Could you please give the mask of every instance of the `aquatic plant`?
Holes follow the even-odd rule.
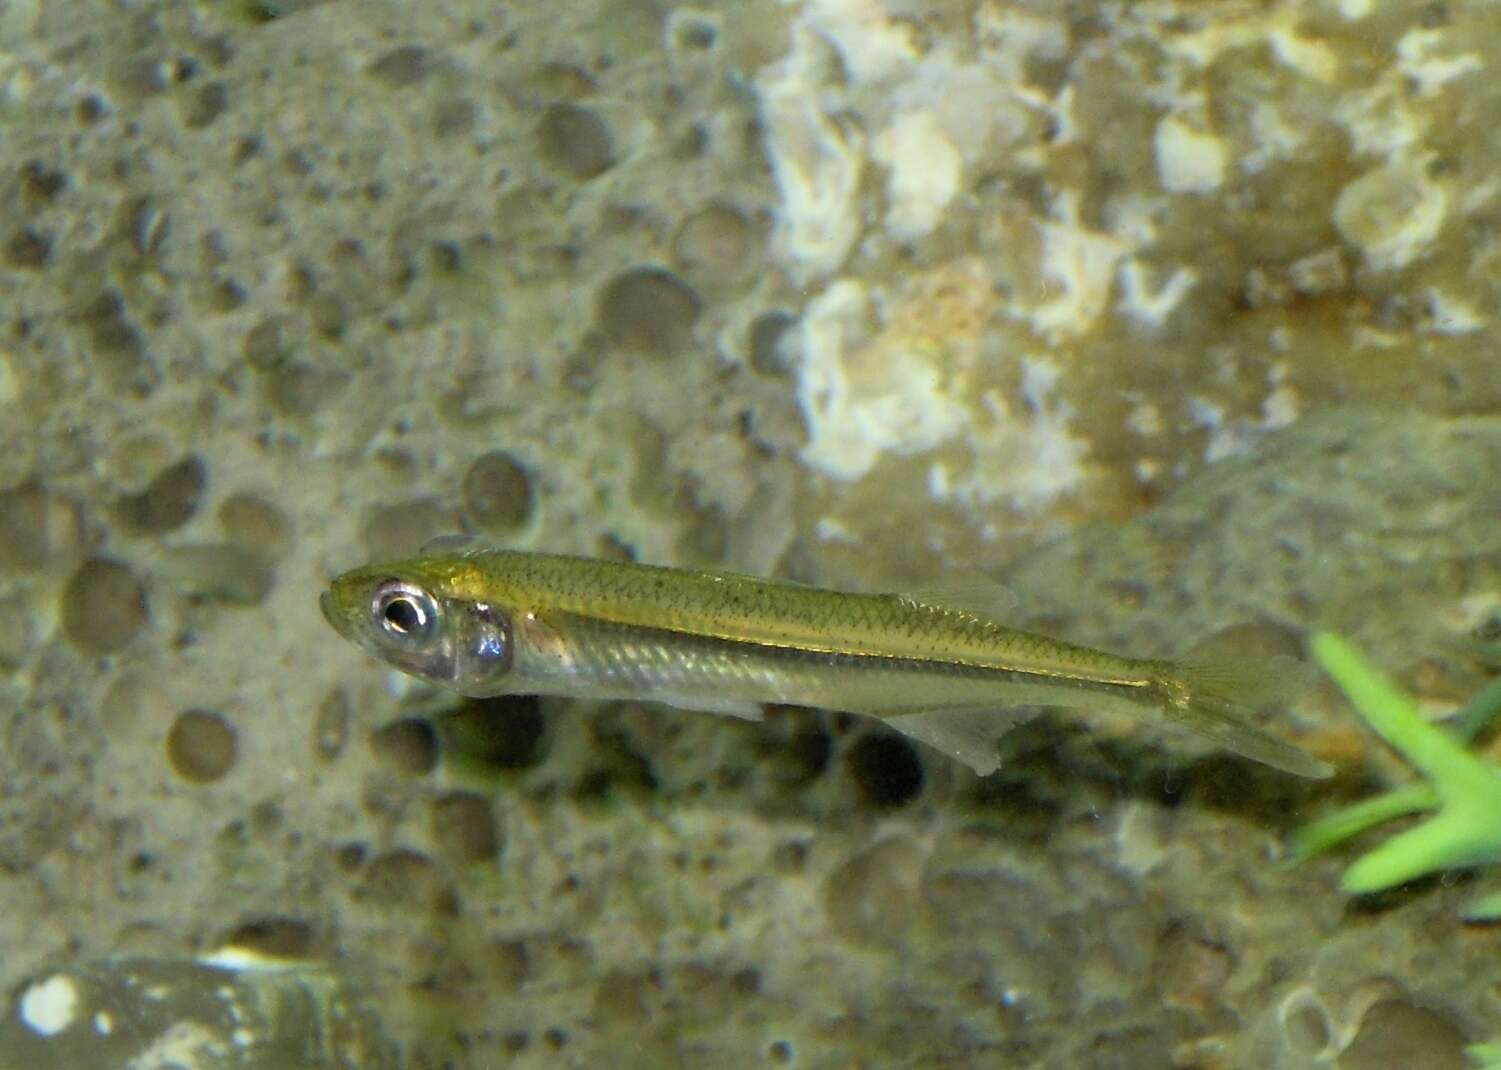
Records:
[[[1501,767],[1465,749],[1501,712],[1501,677],[1484,686],[1443,729],[1420,718],[1414,699],[1386,679],[1358,650],[1335,634],[1319,633],[1312,641],[1312,654],[1374,731],[1424,776],[1429,783],[1404,786],[1347,807],[1298,829],[1291,838],[1291,862],[1296,864],[1392,818],[1437,809],[1436,816],[1389,839],[1347,867],[1340,886],[1352,895],[1381,891],[1431,873],[1501,861]],[[1493,891],[1469,901],[1461,915],[1468,921],[1501,921],[1501,891]],[[1465,1051],[1478,1070],[1501,1070],[1501,1043],[1471,1044]]]
[[[1392,818],[1436,809],[1434,817],[1396,835],[1355,861],[1343,874],[1340,887],[1350,894],[1365,894],[1388,889],[1423,875],[1501,861],[1501,768],[1466,747],[1501,711],[1501,678],[1481,689],[1444,729],[1427,722],[1418,713],[1415,701],[1383,676],[1359,651],[1335,634],[1321,633],[1313,638],[1312,654],[1371,727],[1428,781],[1398,788],[1333,813],[1298,829],[1291,838],[1292,862],[1303,861]],[[1501,892],[1493,891],[1471,900],[1462,911],[1469,921],[1501,921]]]

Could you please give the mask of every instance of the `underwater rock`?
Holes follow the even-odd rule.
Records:
[[[26,981],[12,994],[8,1013],[0,1023],[0,1062],[19,1067],[181,1067],[196,1070],[340,1070],[392,1070],[398,1065],[395,1048],[382,1032],[373,1014],[349,995],[341,979],[328,968],[312,963],[262,957],[232,948],[206,959],[123,959],[58,967]]]

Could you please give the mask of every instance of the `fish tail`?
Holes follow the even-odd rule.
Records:
[[[1319,779],[1331,775],[1331,767],[1300,749],[1254,725],[1254,716],[1267,707],[1285,705],[1312,681],[1312,669],[1290,656],[1259,659],[1231,659],[1193,663],[1165,663],[1159,682],[1168,719],[1226,749],[1294,775]]]

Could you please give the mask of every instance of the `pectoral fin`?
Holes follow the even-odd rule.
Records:
[[[758,703],[736,699],[721,698],[699,694],[687,695],[676,695],[672,693],[655,693],[650,696],[653,701],[680,709],[701,711],[758,722],[764,719],[763,707]]]

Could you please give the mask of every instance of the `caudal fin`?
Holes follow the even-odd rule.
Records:
[[[1291,657],[1175,664],[1163,685],[1168,697],[1164,710],[1172,721],[1227,750],[1298,776],[1324,779],[1332,774],[1330,765],[1255,726],[1252,719],[1258,711],[1285,703],[1308,686],[1313,677],[1311,668]]]

